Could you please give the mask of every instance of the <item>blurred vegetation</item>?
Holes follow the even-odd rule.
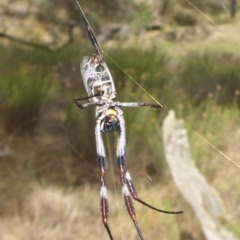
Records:
[[[150,23],[153,19],[150,6],[143,2],[138,6],[138,9],[133,17],[134,21],[134,25],[135,31],[139,32],[142,29]]]
[[[168,64],[174,61],[170,55],[160,49],[153,49],[145,51],[134,48],[122,49],[118,47],[105,50],[109,56],[114,56],[114,60],[118,66],[106,56],[107,62],[113,76],[118,91],[117,100],[122,101],[141,101],[154,102],[134,81],[135,80],[153,97],[162,103],[166,109],[176,109],[178,116],[187,120],[188,124],[193,125],[195,129],[204,134],[209,133],[215,134],[221,126],[216,116],[223,114],[226,108],[236,116],[235,108],[240,105],[239,94],[240,85],[239,81],[240,75],[239,70],[239,60],[226,53],[217,54],[208,51],[204,53],[190,53],[174,66]],[[77,142],[83,147],[84,151],[88,151],[88,146],[94,138],[94,109],[83,112],[70,102],[74,98],[86,95],[82,82],[78,82],[80,77],[78,61],[87,49],[82,52],[76,53],[73,47],[57,53],[43,53],[39,50],[29,49],[8,48],[4,47],[0,49],[2,55],[1,70],[0,92],[1,102],[1,118],[9,132],[18,128],[31,129],[40,117],[40,110],[52,107],[53,103],[49,105],[49,100],[58,105],[63,105],[65,113],[63,119],[66,128],[73,142]],[[134,145],[134,136],[139,135],[143,136],[140,145],[149,145],[149,136],[155,132],[156,124],[164,118],[166,111],[146,108],[140,109],[124,109],[127,126],[128,145]],[[88,156],[94,156],[90,147]],[[173,78],[172,72],[177,76],[177,80]],[[154,144],[150,140],[150,147]],[[13,58],[15,62],[10,62]],[[17,56],[21,56],[21,60]]]
[[[240,80],[239,63],[240,59],[235,59],[234,61],[234,56],[228,53],[214,53],[210,52],[200,53],[195,53],[191,52],[188,56],[184,57],[182,63],[180,77],[179,79],[185,95],[194,105],[198,105],[208,98],[212,98],[216,91],[220,93],[215,97],[216,102],[222,105],[231,105],[235,100],[240,104],[239,99],[236,99],[236,90],[240,89],[240,85],[239,78]]]
[[[239,118],[240,93],[240,86],[239,57],[221,48],[218,52],[200,48],[202,52],[184,50],[185,55],[180,57],[157,47],[144,50],[134,47],[123,48],[119,46],[103,49],[107,54],[105,58],[114,79],[117,90],[117,101],[139,101],[154,102],[153,97],[165,107],[159,110],[148,108],[124,109],[127,133],[128,162],[133,173],[141,177],[141,173],[162,180],[163,184],[168,183],[169,179],[163,177],[167,175],[161,141],[161,123],[169,109],[175,109],[177,116],[185,120],[191,146],[193,160],[205,174],[212,167],[207,163],[213,153],[206,146],[200,135],[207,139],[216,147],[223,137],[224,129]],[[78,186],[84,182],[98,182],[98,170],[96,166],[96,158],[94,132],[95,125],[94,108],[83,111],[76,107],[72,102],[73,98],[86,96],[79,69],[79,63],[83,56],[93,54],[93,49],[84,41],[55,52],[50,52],[11,45],[0,46],[0,121],[3,139],[7,139],[10,133],[15,133],[14,148],[31,152],[31,147],[27,150],[25,144],[21,145],[22,133],[28,133],[30,141],[46,133],[51,133],[46,138],[53,138],[40,141],[35,147],[36,157],[26,155],[15,157],[10,157],[2,166],[0,191],[4,192],[12,186],[16,186],[16,180],[22,172],[29,173],[24,175],[44,183]],[[135,31],[139,31],[152,20],[152,9],[145,3],[138,5],[132,3],[106,0],[102,2],[95,2],[81,1],[94,29],[99,28],[104,20],[108,18],[117,20],[123,15],[128,19],[133,19]],[[69,9],[69,18],[81,20],[75,6],[71,0],[65,1],[37,1],[51,19],[51,10],[55,7]],[[205,13],[216,13],[220,10],[219,2],[213,1],[202,2],[197,0],[191,2]],[[116,134],[105,135],[106,149],[115,162]],[[197,23],[195,19],[185,17],[170,11],[169,18],[173,18],[176,24],[189,25]],[[177,240],[181,238],[180,228],[176,219],[173,215],[170,220]],[[174,8],[175,2],[184,8],[191,6],[185,0],[175,1],[168,2],[168,8]],[[153,98],[149,97],[134,81],[135,79]],[[238,224],[230,223],[235,232],[239,232]],[[64,141],[62,146],[56,139],[61,137]],[[170,205],[170,200],[165,203],[167,209]],[[5,198],[6,202],[9,194],[5,194]],[[62,153],[69,151],[66,156]],[[114,63],[111,58],[118,64]]]
[[[141,33],[143,29],[148,31],[152,27],[158,27],[162,28],[167,25],[174,28],[179,25],[183,26],[196,25],[199,21],[200,14],[195,14],[201,10],[205,14],[211,14],[217,22],[223,22],[227,19],[219,17],[220,13],[228,13],[235,17],[237,9],[236,1],[232,0],[230,4],[228,1],[208,0],[201,1],[173,0],[165,0],[162,2],[130,1],[108,0],[90,2],[85,0],[81,0],[80,3],[88,19],[91,19],[91,25],[96,33],[100,32],[109,39],[118,36],[114,31],[124,30],[120,34],[129,36],[125,29],[117,29],[121,23],[124,26],[128,25],[137,34]],[[7,0],[1,7],[3,14],[2,27],[0,30],[0,38],[3,38],[26,45],[30,45],[50,51],[62,48],[72,42],[76,26],[80,26],[81,19],[74,0],[59,1],[55,0],[49,1],[23,0],[13,1]],[[17,28],[22,27],[21,34],[17,33]],[[15,26],[15,30],[9,31],[11,25]],[[30,21],[32,25],[24,24]],[[21,21],[15,22],[16,18]]]
[[[0,69],[1,73],[0,78],[0,98],[2,103],[0,111],[2,120],[4,123],[6,131],[11,132],[18,130],[22,133],[30,131],[38,121],[42,105],[46,103],[55,96],[58,87],[56,83],[56,78],[51,71],[46,71],[42,63],[44,61],[41,57],[37,59],[38,64],[34,64],[33,57],[36,57],[36,50],[28,51],[24,51],[23,49],[15,48],[13,45],[10,49],[2,46],[0,49],[0,54],[2,57],[0,61]],[[13,58],[15,62],[11,62]]]

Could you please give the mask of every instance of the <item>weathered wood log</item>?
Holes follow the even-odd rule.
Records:
[[[237,240],[237,237],[228,229],[223,224],[219,219],[226,214],[223,202],[217,192],[210,185],[194,164],[190,155],[189,142],[187,136],[187,132],[184,128],[184,124],[183,120],[177,120],[174,111],[171,110],[163,123],[163,139],[166,159],[175,182],[180,192],[193,209],[201,225],[204,234],[207,240]]]

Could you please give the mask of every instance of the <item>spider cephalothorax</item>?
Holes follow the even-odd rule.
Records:
[[[120,130],[120,125],[119,120],[117,115],[117,111],[113,108],[109,108],[109,109],[105,111],[105,117],[102,121],[101,124],[101,132],[110,132],[115,131],[119,132]]]
[[[144,239],[137,222],[133,206],[132,199],[133,199],[154,210],[165,213],[174,214],[182,213],[181,211],[177,212],[171,212],[162,210],[154,207],[145,202],[138,197],[129,172],[127,168],[126,159],[126,147],[125,124],[121,107],[146,107],[161,108],[161,104],[156,104],[141,102],[117,102],[113,100],[116,98],[116,92],[113,80],[110,72],[103,58],[103,53],[89,24],[77,0],[75,0],[79,9],[87,30],[88,35],[92,44],[96,50],[96,54],[91,57],[84,57],[80,67],[83,80],[88,96],[88,97],[73,99],[73,101],[78,107],[82,109],[93,106],[96,106],[96,123],[95,132],[97,155],[97,161],[99,169],[101,189],[100,193],[101,197],[100,206],[101,207],[102,221],[106,229],[111,240],[113,239],[113,237],[108,224],[108,210],[107,191],[105,179],[105,171],[107,164],[105,150],[102,137],[102,132],[108,132],[117,131],[119,135],[117,145],[117,164],[119,171],[119,176],[125,203],[128,212],[137,230],[139,236],[141,240]],[[90,102],[82,104],[81,101],[89,98]]]

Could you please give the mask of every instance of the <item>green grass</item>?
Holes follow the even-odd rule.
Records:
[[[138,82],[148,93],[164,105],[164,109],[141,108],[137,109],[124,109],[124,116],[126,120],[128,160],[129,167],[136,179],[146,179],[148,163],[153,164],[153,168],[160,169],[155,175],[158,183],[169,183],[169,177],[164,158],[164,153],[161,141],[161,123],[169,110],[174,109],[178,118],[184,118],[188,132],[192,157],[202,172],[207,173],[217,166],[210,166],[209,161],[215,150],[208,146],[199,134],[216,147],[223,138],[224,130],[236,121],[239,116],[238,71],[238,59],[228,52],[224,54],[202,50],[196,53],[185,54],[181,60],[168,52],[160,50],[156,48],[145,51],[134,48],[122,49],[118,48],[104,49],[122,68],[117,67],[111,60],[106,57],[106,61],[113,76],[117,91],[117,101],[141,101],[154,102],[125,72]],[[64,182],[75,187],[85,181],[91,182],[98,177],[98,170],[96,164],[96,155],[94,133],[95,121],[94,108],[81,110],[72,103],[73,98],[87,96],[78,70],[73,72],[73,67],[78,67],[82,57],[88,49],[76,51],[75,47],[56,53],[50,54],[32,50],[11,49],[1,50],[3,58],[0,60],[2,68],[0,77],[1,119],[11,129],[21,128],[24,124],[29,128],[29,121],[40,118],[44,114],[46,123],[46,112],[51,112],[52,106],[56,112],[61,111],[63,117],[53,124],[64,126],[71,144],[79,151],[79,156],[72,152],[66,157],[54,156],[51,149],[46,154],[51,156],[51,161],[44,162],[44,158],[37,156],[35,162],[31,166],[38,168],[45,166],[40,174],[38,169],[31,170],[37,175],[36,179],[45,179],[47,184],[51,183],[51,174],[54,174],[54,183]],[[181,239],[180,224],[175,216],[170,217],[167,225],[174,230],[169,234],[177,239]],[[105,135],[106,152],[109,152],[108,142],[110,147],[114,165],[117,134]],[[90,172],[83,170],[82,164],[90,164]],[[205,92],[201,95],[200,88],[206,88]],[[153,218],[150,212],[146,222]],[[234,225],[235,232],[239,231],[238,227]],[[50,169],[48,164],[54,168],[54,173]],[[154,172],[148,175],[154,179]],[[30,171],[24,166],[22,171]],[[159,198],[154,200],[159,205]],[[173,194],[168,190],[167,195]],[[143,208],[143,215],[147,209]],[[50,146],[46,143],[41,146]],[[167,201],[166,208],[170,207]],[[145,196],[149,194],[148,188]],[[26,172],[24,176],[30,176]],[[36,128],[36,124],[31,127]],[[194,133],[191,129],[199,133]],[[140,181],[137,185],[142,185]],[[163,189],[162,184],[159,188]],[[50,133],[47,138],[51,137]]]
[[[130,73],[131,77],[135,80],[168,109],[175,109],[178,117],[186,119],[186,124],[207,138],[216,145],[221,135],[220,129],[232,118],[236,118],[238,113],[237,106],[239,99],[236,95],[236,89],[240,89],[239,78],[239,70],[238,63],[230,53],[218,53],[214,50],[213,55],[210,51],[204,52],[187,54],[180,63],[176,62],[173,69],[167,64],[173,61],[166,52],[153,50],[147,51],[140,51],[136,49],[129,49],[119,51],[113,48],[113,51],[107,51],[110,56],[114,55],[114,60],[126,71]],[[150,136],[154,134],[156,125],[160,123],[167,111],[162,110],[156,111],[152,109],[140,109],[138,110],[125,110],[125,116],[128,121],[134,123],[129,130],[131,135],[139,135],[143,136],[143,143],[148,144]],[[149,97],[120,69],[119,69],[110,62],[108,64],[113,73],[114,78],[119,90],[119,99],[126,101],[154,101]],[[199,147],[195,145],[202,141],[199,137],[195,135],[190,131],[190,138],[192,149],[194,149],[193,157],[197,162],[204,152],[205,146]],[[173,78],[172,71],[177,78]],[[154,141],[150,141],[152,146]],[[228,118],[224,117],[229,114]]]
[[[232,118],[237,118],[238,111],[239,97],[234,93],[239,87],[239,78],[238,63],[234,62],[231,54],[218,53],[214,50],[212,55],[209,51],[205,52],[186,54],[181,62],[171,59],[170,55],[164,51],[155,49],[144,51],[135,48],[121,49],[117,47],[110,49],[106,49],[107,54],[117,62],[120,68],[106,56],[106,60],[115,82],[117,90],[117,101],[139,101],[154,102],[154,100],[143,91],[132,79],[136,81],[153,97],[164,105],[164,109],[153,109],[149,108],[131,109],[124,109],[124,116],[126,121],[127,133],[128,150],[135,149],[137,145],[149,147],[151,157],[155,156],[158,160],[160,158],[163,166],[164,154],[161,144],[161,122],[166,115],[168,110],[172,109],[176,110],[177,117],[184,119],[187,126],[197,132],[213,144],[217,145],[222,136],[221,131]],[[87,139],[81,140],[80,134],[76,139],[81,145],[85,145],[84,141],[91,142],[94,134],[86,134],[91,129],[95,129],[94,109],[82,111],[69,102],[66,107],[67,112],[66,124],[75,132],[82,133]],[[207,167],[207,161],[202,161],[202,158],[208,159],[212,153],[212,149],[207,147],[204,141],[196,134],[189,129],[189,136],[193,159],[199,164],[203,172]],[[85,96],[85,90],[81,84],[81,88],[76,94],[70,93],[71,97],[76,97]],[[227,62],[226,56],[232,60]],[[130,160],[138,162],[138,158]],[[140,140],[135,136],[141,136]]]
[[[179,224],[177,221],[177,219],[176,215],[171,215],[169,216],[169,220],[171,227],[171,233],[173,238],[177,240],[181,240],[181,232]],[[167,199],[164,202],[164,209],[172,209],[171,206],[171,200]]]
[[[78,62],[80,57],[75,51],[76,45],[57,52],[49,52],[38,49],[30,48],[22,48],[17,45],[11,45],[10,47],[0,46],[0,50],[1,58],[0,62],[1,66],[0,85],[0,98],[2,102],[0,107],[1,115],[1,119],[5,125],[5,129],[10,132],[18,130],[17,131],[23,132],[34,128],[40,117],[40,112],[43,107],[48,105],[52,101],[58,97],[58,94],[64,92],[64,82],[72,70],[72,63],[76,63],[76,66],[80,66]],[[68,101],[72,102],[70,95]],[[85,55],[81,51],[80,56]]]
[[[0,98],[2,102],[0,110],[1,112],[1,118],[5,125],[5,129],[10,132],[17,131],[24,132],[31,130],[36,124],[40,116],[41,107],[54,97],[58,88],[58,84],[53,73],[51,76],[49,69],[49,65],[44,65],[44,60],[46,60],[46,54],[44,59],[42,55],[36,56],[39,51],[29,51],[12,46],[11,48],[5,48],[1,47],[0,50],[2,58],[1,59],[0,91]]]
[[[231,221],[229,221],[228,224],[229,229],[233,231],[238,238],[240,238],[240,229],[238,224]]]
[[[151,10],[149,5],[143,2],[141,2],[138,7],[138,9],[134,15],[133,17],[134,21],[133,26],[135,30],[136,31],[138,32],[150,23],[153,19]]]
[[[124,115],[126,120],[128,144],[129,149],[134,148],[135,144],[149,145],[153,155],[160,154],[160,158],[164,159],[163,150],[155,145],[157,141],[156,126],[160,124],[169,109],[175,109],[178,117],[185,119],[187,125],[196,130],[204,136],[210,137],[210,141],[217,144],[220,135],[219,130],[224,120],[219,121],[218,116],[226,118],[229,114],[228,119],[238,114],[237,107],[239,100],[235,90],[240,88],[239,80],[238,62],[233,61],[234,57],[228,50],[226,54],[207,51],[186,54],[181,62],[165,51],[157,49],[151,49],[147,51],[143,51],[136,48],[121,49],[119,46],[111,49],[106,49],[107,54],[117,62],[120,68],[106,56],[107,63],[114,79],[118,93],[117,101],[140,101],[155,102],[132,79],[136,81],[153,97],[163,104],[165,109],[158,110],[149,108],[133,109],[124,109]],[[18,48],[0,49],[5,61],[1,63],[4,67],[1,76],[0,88],[2,118],[10,130],[26,125],[28,127],[38,119],[42,107],[57,97],[57,91],[64,93],[65,98],[64,105],[65,112],[63,121],[74,142],[80,142],[81,147],[86,145],[85,151],[87,151],[87,144],[94,138],[94,133],[88,135],[89,129],[94,129],[95,122],[94,115],[94,109],[87,111],[81,111],[72,102],[73,98],[87,95],[80,78],[77,91],[68,91],[57,77],[59,73],[56,67],[60,61],[62,65],[70,65],[69,69],[65,69],[66,73],[60,69],[60,74],[70,75],[71,65],[78,66],[81,58],[85,53],[80,51],[76,52],[74,47],[51,54],[36,50],[23,50]],[[199,137],[190,131],[190,139],[194,160],[198,161],[205,150],[205,146],[199,147]],[[135,135],[142,136],[140,143],[135,141]],[[12,63],[13,59],[20,60],[19,55],[22,61],[16,61]],[[83,141],[82,135],[87,136]]]
[[[180,200],[174,194],[174,184],[165,164],[163,147],[161,141],[161,123],[169,110],[174,109],[178,118],[185,120],[191,147],[192,158],[201,171],[213,179],[217,174],[208,174],[212,168],[217,172],[223,168],[219,162],[215,166],[209,163],[216,150],[205,143],[204,138],[217,147],[224,142],[224,132],[228,126],[234,125],[239,117],[239,76],[239,59],[236,47],[229,44],[206,44],[178,43],[165,42],[155,48],[144,51],[138,48],[118,48],[104,49],[123,69],[118,68],[111,60],[105,57],[117,88],[117,101],[140,101],[155,102],[125,73],[127,73],[165,107],[159,110],[149,108],[131,109],[124,109],[127,132],[127,144],[129,169],[135,177],[136,186],[140,186],[147,181],[152,188],[143,187],[138,193],[144,199],[149,199],[155,205],[170,209],[172,200]],[[53,134],[45,134],[45,129],[30,135],[30,142],[37,137],[37,146],[33,143],[23,144],[19,147],[18,139],[9,147],[20,154],[18,156],[12,155],[10,161],[0,161],[8,166],[2,169],[0,187],[4,186],[3,195],[5,200],[4,211],[9,199],[5,196],[6,190],[15,194],[12,198],[17,201],[20,194],[26,195],[25,201],[30,195],[20,189],[31,182],[31,178],[44,179],[47,186],[53,184],[67,186],[65,194],[70,195],[68,189],[72,187],[82,194],[73,198],[73,207],[81,203],[89,216],[82,216],[82,211],[77,212],[77,221],[72,222],[67,219],[62,229],[70,222],[77,231],[82,220],[87,224],[99,218],[99,235],[105,231],[99,216],[99,187],[82,190],[83,182],[91,183],[98,180],[98,169],[96,165],[96,155],[94,133],[95,121],[94,108],[81,110],[72,103],[72,98],[86,96],[79,71],[79,63],[84,55],[90,55],[94,52],[89,43],[82,43],[74,45],[59,52],[49,53],[34,49],[22,49],[18,47],[0,47],[0,101],[0,124],[4,124],[10,132],[20,129],[24,132],[30,129],[36,129],[43,115],[48,125]],[[192,217],[187,208],[183,217],[161,215],[157,218],[154,212],[145,213],[149,210],[136,204],[139,219],[148,223],[147,228],[142,232],[152,234],[145,237],[152,239],[160,234],[162,239],[183,239],[181,231],[195,231]],[[228,164],[220,178],[228,187],[226,194],[231,193],[227,209],[232,209],[237,194],[232,181],[238,170],[233,175]],[[142,3],[134,17],[135,30],[139,31],[152,20],[150,7]],[[117,134],[105,135],[106,152],[111,151],[114,165]],[[92,6],[87,10],[95,25],[99,27],[99,18],[105,13],[102,2],[97,14]],[[62,125],[72,145],[79,151],[78,155],[63,149],[68,142],[61,138],[64,132],[58,125]],[[154,163],[153,167],[161,170],[155,174],[157,181],[148,182],[146,166],[150,163]],[[111,216],[124,212],[125,206],[119,211],[113,203],[115,199],[109,186]],[[207,14],[217,9],[196,0],[193,3]],[[63,117],[52,124],[46,116],[53,109],[57,115],[61,111]],[[137,234],[130,220],[129,228],[123,227],[127,237]],[[240,230],[237,217],[228,225],[239,235]],[[108,0],[106,4],[111,10],[108,15],[115,15],[116,5]],[[49,195],[49,209],[58,205],[52,204],[54,195]],[[40,197],[36,193],[35,200],[46,200],[46,191]],[[22,221],[16,228],[16,239],[20,237],[17,231],[26,222]],[[16,211],[19,202],[11,205],[9,212]],[[36,209],[26,206],[30,210],[29,222],[32,223],[32,214]],[[41,221],[47,220],[44,208],[38,208],[43,211]],[[87,171],[81,166],[87,162],[91,166]],[[115,223],[111,218],[111,226],[119,226],[118,218]],[[193,9],[185,0],[181,0],[180,3]],[[79,202],[79,198],[95,200]],[[94,202],[94,214],[89,210]],[[36,230],[41,234],[45,226]],[[9,223],[9,230],[12,225],[17,223],[13,221]],[[123,223],[129,217],[124,215]],[[56,222],[63,221],[56,216]],[[21,148],[30,154],[24,154]],[[149,178],[154,178],[153,174],[149,174]],[[86,44],[90,48],[83,49]],[[110,175],[110,167],[106,175]],[[160,187],[153,186],[157,182]],[[223,191],[220,183],[219,191]],[[220,16],[216,13],[214,19]],[[49,193],[55,193],[51,188]],[[75,78],[80,82],[74,83]],[[95,230],[98,223],[93,225]],[[72,69],[76,67],[76,74]],[[143,228],[147,224],[140,224]],[[71,204],[67,203],[65,209]],[[188,237],[193,238],[197,235]]]

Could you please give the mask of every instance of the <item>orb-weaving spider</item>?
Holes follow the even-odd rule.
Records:
[[[100,203],[101,207],[102,221],[106,229],[111,240],[114,240],[108,224],[108,212],[107,189],[105,180],[106,158],[105,150],[101,133],[108,132],[117,131],[119,135],[117,146],[117,162],[122,190],[126,207],[141,240],[144,239],[137,222],[132,202],[132,198],[137,201],[150,208],[159,212],[174,214],[182,213],[182,211],[173,212],[161,210],[150,205],[142,200],[138,197],[129,172],[127,168],[126,159],[126,147],[125,124],[121,107],[144,107],[142,106],[157,108],[162,108],[161,104],[156,104],[141,102],[117,102],[113,100],[116,98],[116,91],[112,77],[103,57],[103,52],[81,7],[77,0],[75,0],[84,22],[91,42],[96,51],[96,53],[91,57],[84,57],[80,67],[83,80],[88,96],[89,97],[73,99],[73,101],[79,108],[84,109],[92,106],[96,106],[96,124],[95,131],[97,155],[97,161],[100,173],[100,179],[101,189],[100,193],[101,199]],[[82,104],[81,101],[89,98],[90,102]]]

